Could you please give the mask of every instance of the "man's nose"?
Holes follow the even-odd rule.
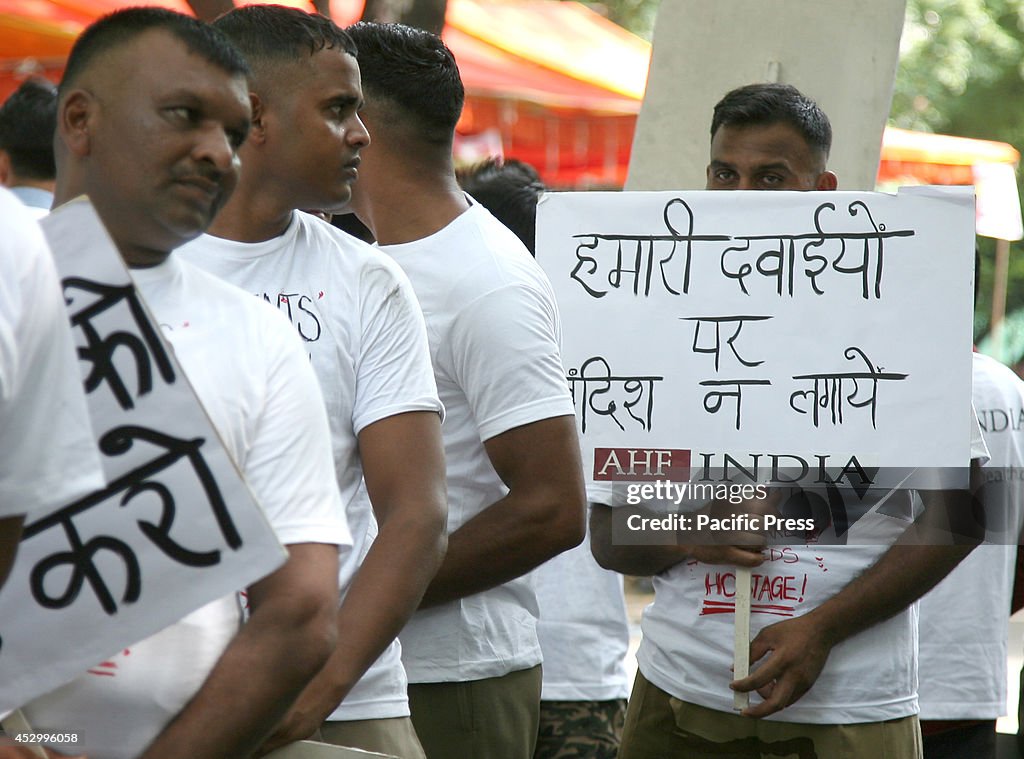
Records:
[[[236,157],[236,150],[230,138],[222,127],[212,125],[202,130],[198,136],[194,156],[199,160],[206,161],[214,165],[219,171],[226,172],[231,169]]]
[[[369,132],[363,121],[356,114],[353,119],[353,123],[348,132],[348,139],[350,144],[354,147],[360,149],[364,148],[370,144],[371,140]]]

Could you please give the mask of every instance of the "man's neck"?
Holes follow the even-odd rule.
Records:
[[[132,269],[142,269],[151,268],[162,264],[171,256],[171,251],[158,251],[135,246],[123,245],[115,242],[123,260],[128,267]]]
[[[246,243],[262,242],[283,235],[292,220],[293,209],[274,200],[271,193],[262,193],[254,187],[255,183],[242,181],[228,202],[219,212],[208,230],[208,234],[225,239]]]
[[[95,197],[89,195],[89,200],[119,252],[124,263],[130,268],[151,268],[165,262],[171,254],[172,250],[158,250],[125,241],[131,236],[127,232],[111,222],[116,219],[125,219],[124,215],[119,214],[109,209],[104,210],[102,202],[98,204]],[[82,195],[88,195],[82,181],[66,181],[62,184],[57,184],[54,189],[54,209]]]
[[[464,193],[452,177],[450,181],[423,181],[418,178],[402,182],[401,178],[389,186],[385,197],[373,198],[368,224],[374,233],[378,244],[383,246],[413,242],[431,236],[447,226],[470,207]]]

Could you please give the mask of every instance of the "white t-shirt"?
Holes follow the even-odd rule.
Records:
[[[537,630],[543,656],[542,701],[602,701],[628,698],[629,684],[625,664],[630,635],[621,574],[600,568],[590,551],[589,531],[582,544],[553,558],[534,571],[540,613]],[[602,501],[588,487],[588,500]]]
[[[447,414],[443,429],[447,470],[449,534],[508,493],[487,457],[483,442],[517,426],[574,413],[559,353],[560,325],[554,297],[547,278],[516,236],[476,203],[436,234],[414,242],[382,247],[407,273],[424,312],[438,392]],[[536,632],[537,604],[530,573],[494,588],[416,613],[400,635],[409,682],[462,681],[493,677],[534,666],[542,660]]]
[[[12,194],[0,187],[0,518],[32,513],[71,501],[104,485],[99,454],[93,436],[72,337],[55,267],[41,230],[25,208]]]
[[[325,395],[339,489],[348,505],[348,518],[356,545],[341,568],[341,586],[344,592],[372,543],[378,529],[363,481],[357,436],[364,427],[387,417],[410,411],[441,412],[432,371],[423,318],[408,279],[398,266],[379,251],[306,213],[295,213],[284,235],[260,243],[241,243],[205,234],[175,253],[209,272],[273,304],[288,317],[302,338]],[[349,720],[408,716],[407,684],[396,639],[360,680],[330,719]]]
[[[235,459],[281,542],[352,545],[342,502],[334,482],[328,430],[319,388],[306,356],[289,323],[266,304],[173,256],[160,266],[132,271],[133,278],[172,346],[180,364],[230,454]],[[97,759],[129,759],[138,756],[198,690],[242,623],[241,607],[236,593],[202,607],[175,624],[97,665],[82,677],[33,702],[25,710],[30,724],[39,727],[59,725],[78,732],[84,741],[75,749]]]
[[[655,600],[644,612],[642,623],[643,638],[637,654],[639,669],[651,683],[683,701],[731,713],[734,697],[727,684],[734,679],[730,670],[733,661],[735,569],[731,566],[706,564],[687,560],[654,577]],[[815,684],[796,703],[764,719],[813,724],[843,724],[884,721],[911,715],[918,711],[916,649],[918,613],[917,604],[835,646]],[[751,638],[769,624],[806,613],[830,598],[875,563],[889,548],[880,542],[872,545],[805,545],[771,546],[767,561],[752,570]],[[986,459],[988,455],[973,413],[971,458]],[[891,531],[890,539],[896,539],[902,520],[882,518],[873,534],[880,541],[886,528]],[[903,491],[900,502],[908,519],[913,510],[909,494]],[[754,692],[750,701],[757,704],[760,699]]]
[[[995,719],[1006,712],[1007,621],[1010,607],[1017,544],[1024,517],[1024,383],[1012,370],[991,358],[975,352],[973,364],[973,400],[991,458],[984,468],[988,544],[979,546],[935,588],[920,600],[919,682],[920,718],[930,720]]]

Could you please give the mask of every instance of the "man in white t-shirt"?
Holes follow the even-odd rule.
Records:
[[[79,369],[56,270],[42,232],[28,211],[8,190],[0,188],[0,588],[11,567],[26,515],[67,502],[103,486],[102,468],[90,425]]]
[[[615,759],[623,725],[629,685],[625,665],[629,642],[629,625],[626,611],[622,576],[598,566],[586,540],[580,545],[549,560],[534,571],[539,612],[537,630],[544,661],[540,713],[540,726],[534,759],[553,759],[570,754],[576,759]],[[488,159],[482,163],[456,171],[460,186],[519,237],[531,254],[535,255],[536,207],[545,187],[535,168],[521,161]],[[587,487],[588,501],[609,502],[608,488],[591,483]]]
[[[325,393],[337,476],[355,538],[355,551],[342,568],[343,601],[338,616],[339,643],[329,663],[298,700],[265,749],[306,737],[321,727],[322,740],[409,759],[424,755],[409,718],[407,684],[396,636],[416,608],[444,553],[446,510],[440,412],[422,315],[408,280],[395,263],[375,249],[297,208],[333,209],[346,205],[368,135],[357,114],[362,98],[354,47],[348,36],[327,18],[280,6],[250,6],[227,13],[214,24],[236,44],[253,70],[250,86],[256,106],[252,133],[240,151],[243,167],[238,188],[207,234],[184,247],[178,255],[272,303],[289,317],[302,338]]]
[[[591,523],[592,547],[601,565],[629,574],[654,575],[655,601],[644,613],[637,679],[628,710],[619,759],[655,759],[679,755],[761,759],[764,754],[872,759],[916,759],[921,751],[916,692],[916,611],[911,604],[946,575],[974,546],[916,545],[905,539],[890,548],[881,540],[845,545],[806,544],[775,546],[763,551],[757,546],[719,545],[629,546],[613,543],[611,508],[594,506]],[[706,189],[831,190],[837,187],[836,175],[826,169],[832,129],[818,106],[790,85],[758,84],[732,90],[715,107]],[[732,676],[734,621],[713,599],[727,597],[735,566],[751,567],[754,584],[750,655],[752,675],[737,681]],[[758,694],[740,714],[733,713],[733,690]],[[971,459],[987,457],[974,414]],[[909,493],[895,492],[890,503],[899,498],[909,516]],[[892,541],[906,525],[894,518]],[[937,500],[930,515],[948,504]]]
[[[448,486],[448,552],[421,605],[401,635],[413,721],[429,759],[460,757],[530,759],[536,739],[541,680],[536,601],[528,571],[582,540],[585,498],[573,409],[559,353],[560,326],[549,281],[515,235],[460,190],[454,175],[451,144],[463,101],[463,87],[453,56],[437,36],[399,25],[358,24],[348,29],[356,44],[366,104],[361,114],[374,139],[364,151],[351,206],[382,247],[407,273],[424,312],[437,387],[447,415],[443,428]]]
[[[60,91],[57,147],[57,202],[87,193],[171,343],[179,362],[290,556],[284,566],[248,587],[249,618],[244,625],[236,594],[212,603],[117,656],[117,677],[84,676],[28,705],[26,715],[35,726],[84,724],[81,747],[88,756],[125,759],[187,756],[196,759],[251,756],[330,654],[334,645],[339,546],[350,541],[333,469],[322,400],[307,358],[288,321],[258,300],[171,256],[172,250],[204,231],[235,185],[238,169],[237,150],[249,131],[251,113],[244,60],[222,35],[197,20],[161,9],[135,8],[106,16],[83,32],[72,49]]]
[[[1024,519],[1024,434],[1019,423],[1024,413],[1024,382],[1010,369],[989,356],[974,353],[972,398],[991,458],[982,468],[987,544],[979,547],[920,601],[919,680],[920,715],[926,759],[968,756],[972,759],[994,759],[996,752],[996,719],[1006,713],[1007,637],[1018,545]],[[979,264],[976,250],[975,294],[977,298]]]

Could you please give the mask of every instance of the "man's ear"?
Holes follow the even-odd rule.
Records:
[[[12,186],[13,180],[13,173],[9,154],[5,149],[0,149],[0,186],[8,187]]]
[[[266,139],[266,108],[264,103],[256,93],[250,91],[250,100],[252,112],[250,130],[247,138],[246,143],[261,145],[265,143]]]
[[[833,191],[837,189],[838,185],[838,179],[836,174],[831,171],[824,171],[818,176],[816,184],[816,190],[822,190]]]
[[[92,94],[84,90],[74,90],[66,96],[58,106],[57,122],[57,135],[72,155],[79,157],[88,156],[91,150],[90,126],[97,115],[96,111],[98,104]]]

